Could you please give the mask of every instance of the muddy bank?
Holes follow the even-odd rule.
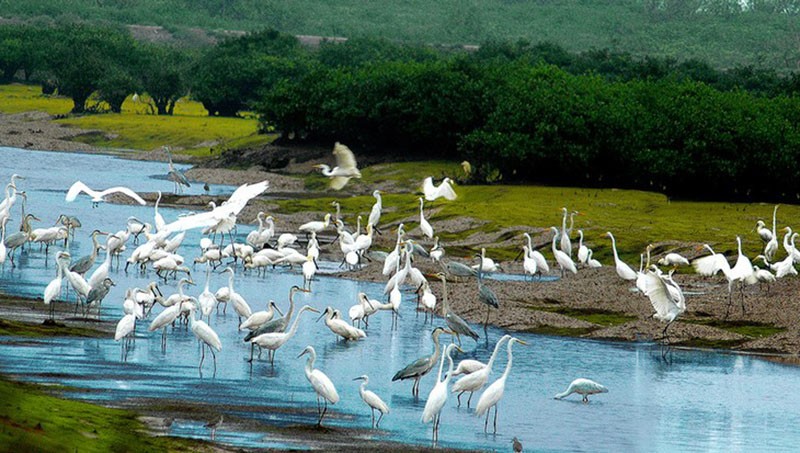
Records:
[[[494,290],[500,300],[500,309],[489,309],[488,323],[509,330],[617,341],[662,341],[665,324],[652,318],[654,311],[649,301],[633,284],[618,277],[612,263],[598,269],[580,268],[578,272],[553,281],[500,281],[488,279],[484,283]],[[768,354],[800,354],[800,325],[795,314],[800,310],[800,301],[794,297],[800,290],[798,278],[786,278],[764,286],[757,285],[746,287],[742,294],[735,290],[729,307],[727,281],[722,277],[707,278],[694,274],[690,267],[677,268],[674,278],[685,292],[687,311],[668,330],[670,344],[679,346],[720,348]],[[510,227],[496,232],[476,234],[447,247],[445,261],[454,260],[469,265],[477,262],[473,255],[483,246],[498,247],[521,244],[522,236],[508,232],[525,231],[526,227]],[[258,211],[262,209],[275,217],[276,236],[283,232],[296,232],[299,225],[308,221],[322,219],[321,211],[282,215],[269,200],[269,192],[266,199],[262,197],[250,203],[240,215],[240,229],[249,230]],[[448,281],[450,307],[469,321],[481,325],[487,317],[486,305],[479,301],[475,277],[459,281]],[[338,273],[339,277],[379,282],[389,279],[381,273],[383,263],[373,262],[358,270]],[[330,228],[321,235],[321,260],[340,262],[342,255],[338,244],[331,244],[336,230]],[[389,251],[395,247],[397,222],[382,226],[383,234],[373,236],[373,250]],[[413,265],[429,276],[433,292],[441,299],[441,282],[432,275],[443,270],[429,259],[417,258]],[[432,221],[434,228],[464,230],[476,228],[481,222],[464,215],[456,220]],[[169,196],[165,202],[178,207],[202,209],[212,197],[179,197]],[[504,273],[524,274],[521,261],[500,262]],[[549,244],[549,232],[526,229],[532,233],[534,244]],[[408,235],[427,247],[432,245],[429,240],[420,237],[417,230],[411,229]],[[655,251],[675,248],[673,242],[655,243]],[[551,263],[550,276],[560,276],[556,263]],[[685,249],[695,249],[694,244],[682,244]],[[190,260],[193,252],[185,252]],[[212,199],[218,203],[225,199]]]

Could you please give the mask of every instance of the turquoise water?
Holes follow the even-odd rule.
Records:
[[[674,351],[671,363],[665,363],[656,344],[603,342],[520,334],[529,346],[515,345],[513,366],[499,411],[497,435],[483,434],[483,420],[464,407],[458,408],[452,394],[441,416],[440,446],[508,451],[514,435],[531,451],[794,451],[800,441],[798,408],[800,370],[748,356],[703,351]],[[202,378],[198,372],[199,349],[192,333],[179,328],[169,331],[166,354],[160,350],[160,334],[145,331],[150,319],[138,323],[135,345],[125,362],[120,361],[120,346],[110,338],[0,339],[0,372],[36,382],[54,382],[96,391],[74,392],[71,397],[120,403],[132,398],[162,398],[253,407],[233,414],[271,425],[316,423],[316,396],[303,375],[304,359],[295,357],[310,343],[318,352],[316,367],[324,371],[336,385],[342,400],[331,407],[325,425],[369,429],[371,413],[359,398],[357,376],[368,373],[371,388],[392,408],[373,435],[378,440],[430,444],[430,427],[419,420],[436,371],[422,380],[419,401],[411,397],[411,382],[390,382],[391,376],[409,362],[432,350],[431,327],[416,316],[410,292],[403,301],[398,329],[393,330],[388,312],[371,317],[366,339],[352,343],[339,342],[315,315],[304,314],[296,336],[277,352],[274,369],[266,359],[248,364],[249,348],[236,328],[238,321],[232,310],[211,318],[211,325],[221,337],[223,349],[217,356],[216,377],[207,356]],[[89,252],[88,232],[95,227],[112,231],[122,229],[129,214],[151,221],[152,207],[102,205],[94,210],[87,197],[70,204],[63,202],[64,193],[77,176],[93,189],[122,184],[139,191],[171,191],[172,183],[161,178],[166,172],[166,164],[122,160],[104,156],[33,152],[0,147],[4,160],[0,181],[6,181],[13,171],[30,177],[19,185],[30,194],[28,209],[50,225],[61,212],[78,216],[84,224],[70,250],[75,257]],[[310,294],[297,294],[297,306],[307,303],[322,309],[329,304],[346,313],[360,290],[379,300],[383,285],[321,276]],[[4,268],[0,274],[0,291],[39,296],[55,272],[52,263],[35,247],[24,255],[19,269]],[[278,269],[261,278],[253,274],[238,277],[235,286],[256,311],[272,298],[285,310],[290,286],[303,283],[300,273]],[[110,276],[118,283],[103,304],[101,318],[114,321],[122,316],[121,301],[128,286],[144,287],[155,275],[140,276],[113,270]],[[227,430],[222,426],[216,440],[233,445],[257,447],[307,447],[302,439],[282,439],[263,434]],[[611,390],[583,405],[577,395],[561,402],[551,398],[577,377],[592,378]],[[463,356],[486,360],[503,330],[489,329],[489,342],[465,340]],[[174,435],[209,438],[203,420],[177,419],[169,431]],[[199,234],[195,232],[185,240],[180,251],[190,262],[198,252]],[[205,280],[203,269],[197,268],[189,294],[199,295]],[[498,378],[506,365],[505,346],[490,380]],[[227,285],[227,276],[212,274],[211,290]],[[176,210],[160,210],[169,222],[178,216]],[[166,295],[175,291],[174,283],[160,286]],[[223,186],[212,188],[220,193],[232,190]],[[240,236],[251,228],[240,224]]]

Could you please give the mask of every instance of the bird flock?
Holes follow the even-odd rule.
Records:
[[[502,272],[500,265],[486,255],[485,247],[474,257],[477,264],[465,264],[448,258],[444,246],[425,215],[425,202],[457,199],[452,180],[446,178],[436,187],[431,176],[423,180],[419,200],[419,234],[409,234],[404,223],[397,225],[393,249],[387,252],[372,250],[374,234],[380,231],[383,202],[380,190],[373,191],[374,201],[362,233],[359,216],[355,231],[348,231],[341,215],[341,206],[334,201],[335,212],[279,234],[273,217],[261,211],[256,217],[257,228],[247,233],[244,242],[238,242],[233,233],[237,228],[237,218],[247,203],[267,190],[268,181],[239,186],[224,204],[168,222],[158,212],[161,192],[154,206],[153,224],[129,216],[122,228],[113,233],[95,230],[90,234],[93,244],[90,254],[75,259],[65,250],[81,224],[75,217],[59,216],[53,227],[32,229],[30,224],[40,218],[25,212],[26,193],[16,186],[25,179],[15,173],[6,187],[5,198],[0,204],[0,263],[14,265],[14,251],[38,242],[48,260],[49,248],[62,243],[64,250],[55,252],[56,276],[44,288],[43,299],[53,319],[55,301],[68,302],[70,289],[74,294],[75,311],[87,316],[99,307],[115,284],[109,274],[115,260],[119,271],[121,255],[127,254],[125,269],[145,275],[151,272],[158,277],[144,288],[127,288],[122,304],[124,315],[117,323],[114,338],[120,342],[122,361],[133,344],[137,325],[152,316],[146,330],[159,333],[162,349],[167,350],[168,328],[183,322],[201,344],[199,366],[201,378],[207,349],[216,375],[216,357],[224,347],[213,327],[213,313],[231,308],[238,318],[243,341],[251,344],[250,362],[266,348],[270,365],[275,366],[275,353],[297,333],[303,313],[318,313],[328,329],[343,341],[362,341],[368,337],[369,318],[385,311],[391,314],[393,328],[398,328],[403,287],[418,292],[418,308],[433,324],[437,318],[444,322],[430,331],[435,350],[397,371],[391,381],[413,380],[412,396],[419,397],[421,379],[438,366],[437,377],[425,403],[420,421],[432,424],[432,442],[437,443],[442,409],[450,393],[455,393],[458,407],[465,392],[468,409],[474,394],[483,390],[474,409],[477,416],[484,416],[485,432],[494,407],[493,430],[497,432],[497,412],[513,362],[512,345],[527,343],[508,334],[500,338],[486,364],[469,358],[456,364],[452,355],[463,347],[462,336],[477,341],[481,336],[448,303],[447,280],[475,277],[477,298],[486,306],[485,334],[490,312],[502,303],[483,277],[486,273]],[[774,262],[777,252],[776,205],[771,230],[759,219],[755,229],[766,246],[760,258],[766,267],[761,270],[742,254],[741,238],[737,237],[738,257],[732,267],[725,256],[704,245],[709,254],[691,262],[677,253],[668,253],[652,264],[649,245],[642,255],[638,272],[619,258],[615,235],[606,233],[612,247],[616,274],[630,283],[653,305],[653,317],[665,323],[663,336],[668,347],[667,329],[686,309],[684,293],[672,276],[678,267],[692,265],[698,274],[712,276],[721,272],[728,281],[728,310],[731,306],[734,287],[770,281],[795,273],[800,256],[794,245],[796,235],[788,226],[782,241],[788,257]],[[387,281],[382,295],[374,298],[359,292],[345,317],[337,308],[305,305],[295,311],[294,295],[298,292],[311,293],[318,267],[321,246],[319,236],[333,229],[342,267],[355,269],[377,260]],[[236,278],[251,272],[263,275],[276,266],[299,267],[302,280],[290,290],[286,313],[271,299],[264,310],[255,312],[235,287]],[[583,268],[602,267],[588,247],[582,230],[578,230],[577,262],[573,260],[572,238],[575,217],[581,213],[562,208],[561,230],[552,225],[549,246],[563,279]],[[330,404],[335,404],[341,399],[332,380],[314,365],[318,354],[310,344],[297,357],[307,356],[305,374],[317,397],[320,426]],[[351,150],[337,142],[334,151],[336,167],[319,166],[335,191],[361,175]],[[195,248],[194,266],[205,264],[205,281],[201,293],[187,294],[187,287],[197,286],[183,256],[179,254],[188,230],[201,229],[203,237]],[[78,180],[67,191],[65,202],[76,201],[80,194],[87,194],[95,208],[109,195],[117,192],[144,206],[145,200],[126,186],[95,191]],[[524,272],[532,278],[550,273],[550,264],[526,232],[521,246]],[[361,374],[359,394],[372,413],[372,426],[377,428],[390,409],[377,393],[367,389],[370,377]],[[588,403],[588,396],[609,391],[603,386],[584,377],[573,381],[556,399],[577,393]],[[17,199],[22,199],[19,231],[7,235],[7,226]],[[210,274],[221,265],[228,276],[228,284],[212,292]],[[169,158],[169,177],[178,193],[188,183]],[[507,360],[501,376],[490,383],[490,376],[505,344]],[[442,271],[425,275],[413,263],[420,259],[431,259]],[[177,293],[164,296],[158,284],[177,278],[178,273],[185,274],[177,283]],[[428,277],[442,281],[442,292],[437,296],[431,289]],[[439,336],[450,335],[454,340],[443,348]],[[433,240],[430,250],[420,244]],[[665,273],[658,266],[672,268]],[[96,268],[97,258],[105,256]],[[741,308],[745,311],[743,292]]]

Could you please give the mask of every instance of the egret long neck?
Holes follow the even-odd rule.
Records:
[[[494,362],[498,354],[504,340],[504,338],[501,338],[496,345],[492,354],[489,361],[488,362],[486,368],[490,370],[491,370]]]
[[[291,338],[296,332],[299,322],[301,315],[305,310],[306,309],[302,310],[298,313],[298,316],[294,321],[291,328],[287,334],[287,338]],[[312,356],[315,357],[315,354]],[[312,359],[312,363],[313,365],[313,361]]]
[[[612,234],[610,237],[612,241],[612,248],[615,260],[617,260],[618,262],[619,259],[616,247],[615,239]]]
[[[441,379],[444,365],[445,357],[448,354],[444,354],[441,358],[437,376],[437,383],[441,382]],[[435,354],[439,354],[440,352],[438,340],[438,337],[436,340],[436,349]]]
[[[444,381],[445,385],[447,385],[452,377],[452,375],[454,368],[454,363],[451,357],[451,353],[452,349],[448,349],[450,350],[446,351],[445,355],[449,363],[449,366],[447,374]]]
[[[513,359],[512,348],[514,341],[509,341],[508,346],[507,355],[508,353],[508,359],[506,367],[500,379],[501,379],[505,380],[508,376],[509,375],[512,364]]]
[[[314,350],[309,350],[309,356],[306,363],[305,367],[305,371],[307,375],[310,375],[313,370],[313,368],[316,358],[316,354]]]
[[[449,311],[449,307],[447,294],[448,294],[446,283],[446,278],[442,278],[443,294],[442,308],[443,316],[446,316]],[[438,341],[437,339],[437,343],[438,345]]]

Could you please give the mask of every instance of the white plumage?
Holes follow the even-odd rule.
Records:
[[[105,201],[104,197],[112,193],[121,193],[131,198],[141,205],[146,205],[146,201],[129,188],[120,186],[114,187],[99,192],[90,188],[80,181],[77,181],[71,186],[66,195],[65,201],[70,202],[74,201],[80,193],[85,193],[91,197],[94,203],[104,202]]]
[[[578,378],[571,382],[567,389],[565,391],[555,395],[554,399],[562,399],[574,393],[582,395],[584,403],[588,403],[588,395],[603,393],[607,393],[608,389],[604,386],[592,380],[584,378]]]
[[[433,177],[428,177],[424,179],[422,188],[426,201],[433,201],[441,197],[451,201],[455,200],[457,196],[452,187],[452,180],[446,177],[438,187],[433,185]]]
[[[607,232],[606,235],[611,239],[616,271],[619,276],[624,280],[633,281],[637,279],[637,273],[627,264],[621,260],[619,258],[617,251],[615,239],[611,232]]]

